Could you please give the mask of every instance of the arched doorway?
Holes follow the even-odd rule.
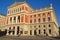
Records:
[[[13,27],[13,36],[15,33],[15,27]]]
[[[7,33],[7,29],[5,29],[5,36]]]
[[[35,29],[34,31],[34,35],[37,35],[37,33]]]
[[[11,33],[11,27],[9,27],[9,36]]]
[[[40,35],[40,31],[39,29],[39,33]]]
[[[17,36],[19,33],[19,25],[17,28]]]
[[[32,35],[32,30],[30,30],[30,35]]]

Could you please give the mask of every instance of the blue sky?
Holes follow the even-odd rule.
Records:
[[[34,9],[38,9],[46,7],[49,7],[52,2],[52,5],[54,9],[56,16],[59,26],[60,26],[60,0],[26,0],[27,3]],[[24,0],[0,0],[0,13],[7,14],[7,12],[8,6],[9,6],[15,2],[24,2]]]

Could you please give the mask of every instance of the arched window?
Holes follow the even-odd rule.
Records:
[[[45,27],[45,25],[42,26]]]
[[[44,34],[46,34],[46,30],[44,28]]]
[[[49,26],[50,27],[51,27],[50,23]]]
[[[39,27],[40,29],[40,24]]]
[[[51,29],[49,29],[49,34],[51,34]]]
[[[40,35],[40,31],[39,29],[39,33]]]

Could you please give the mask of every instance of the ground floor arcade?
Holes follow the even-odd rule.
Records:
[[[7,34],[5,35],[14,36],[19,36],[17,35],[24,36],[31,36],[38,35],[49,36],[47,35],[52,36],[53,35],[52,30],[53,29],[46,29],[34,28],[30,28],[25,26],[25,27],[16,26],[14,27],[9,27],[7,30]]]
[[[32,24],[30,25],[30,24],[11,24],[11,25],[6,25],[5,28],[2,29],[6,30],[7,33],[5,34],[10,36],[17,36],[20,35],[20,36],[34,36],[34,35],[43,35],[43,36],[58,36],[58,31],[55,28],[54,24],[53,23],[50,23],[54,25],[51,25],[51,27],[49,27],[50,25],[48,26],[48,24],[45,25],[44,24]],[[44,25],[44,26],[43,26]]]

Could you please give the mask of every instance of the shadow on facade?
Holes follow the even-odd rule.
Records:
[[[0,38],[2,36],[6,36],[7,30],[3,31],[0,30]]]

